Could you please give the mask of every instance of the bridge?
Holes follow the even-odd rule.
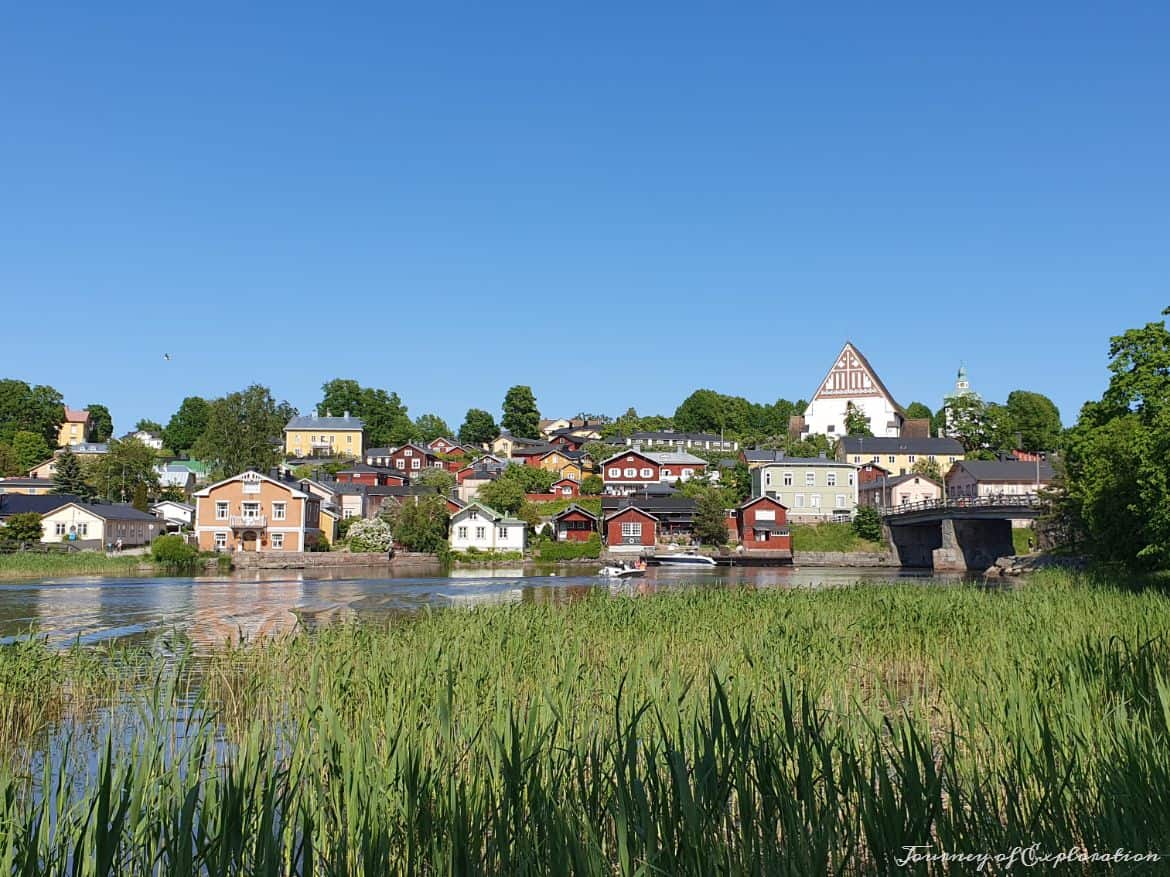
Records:
[[[1042,503],[1037,493],[1016,495],[996,495],[976,497],[962,497],[906,504],[879,509],[886,538],[897,553],[902,566],[931,567],[937,570],[985,570],[1000,557],[1014,554],[1011,523],[1015,520],[1035,519],[1041,515]]]

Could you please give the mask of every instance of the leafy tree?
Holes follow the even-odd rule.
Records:
[[[56,447],[59,429],[64,417],[64,404],[62,395],[52,387],[43,385],[31,386],[23,381],[3,378],[0,382],[0,441],[11,445],[17,432],[31,432],[40,436],[49,447]]]
[[[281,440],[284,427],[295,411],[287,402],[277,403],[269,389],[260,385],[253,385],[242,391],[233,393],[210,403],[206,428],[193,447],[192,452],[211,467],[218,478],[237,474],[247,469],[265,471],[275,465],[280,456]]]
[[[598,464],[609,457],[614,455],[618,451],[615,447],[604,442],[595,441],[585,443],[582,447],[582,451],[592,460]]]
[[[540,510],[536,504],[525,499],[521,504],[516,513],[516,517],[526,523],[528,530],[533,531],[542,524],[542,516]]]
[[[540,415],[533,392],[529,386],[517,385],[508,390],[503,403],[503,416],[500,424],[514,436],[523,438],[536,439],[540,437],[539,427]]]
[[[724,491],[709,486],[702,489],[695,498],[696,504],[694,515],[694,535],[702,544],[713,545],[725,545],[730,537],[726,521],[726,510],[729,506]]]
[[[556,473],[535,467],[523,465],[511,465],[506,468],[496,480],[488,483],[479,488],[476,498],[493,508],[503,512],[516,513],[520,508],[527,493],[547,493],[557,478]]]
[[[51,452],[49,445],[40,433],[24,430],[15,433],[10,444],[20,472],[24,473],[50,458]]]
[[[53,493],[57,494],[74,495],[84,499],[91,499],[96,495],[96,491],[86,480],[81,462],[69,447],[64,447],[56,457],[53,475]]]
[[[438,493],[447,495],[456,483],[455,475],[444,468],[436,467],[429,467],[424,469],[413,479],[414,483],[432,488]]]
[[[909,419],[932,419],[933,415],[931,409],[923,403],[915,401],[905,408],[905,416]]]
[[[343,379],[337,378],[327,382],[322,386],[323,396],[322,400],[317,406],[317,416],[342,416],[346,411],[355,416],[364,417],[362,395],[363,389],[357,380],[349,379]]]
[[[418,497],[416,502],[407,502],[395,510],[392,525],[394,540],[406,550],[430,553],[443,553],[447,548],[447,543],[449,516],[444,499],[438,495]]]
[[[155,421],[147,419],[141,419],[136,423],[134,431],[144,431],[153,433],[157,435],[163,433],[163,428],[161,424]]]
[[[873,436],[870,419],[859,406],[851,400],[847,402],[844,423],[847,436]]]
[[[146,485],[139,481],[135,486],[132,501],[133,507],[140,511],[146,512],[149,508],[149,500]]]
[[[1084,405],[1078,422],[1066,436],[1064,491],[1058,502],[1057,515],[1071,522],[1083,536],[1087,549],[1098,558],[1144,568],[1170,568],[1170,478],[1165,461],[1170,458],[1170,334],[1164,320],[1113,337],[1109,348],[1111,380],[1102,400]]]
[[[937,460],[931,460],[927,458],[918,458],[911,468],[911,473],[927,477],[942,483],[943,474],[940,466]]]
[[[608,438],[614,436],[624,436],[636,431],[661,431],[674,428],[674,423],[672,418],[659,415],[641,417],[632,406],[621,416],[615,420],[602,425],[599,431],[603,438]]]
[[[992,451],[1014,445],[1014,437],[1010,415],[1006,407],[993,403],[986,403],[974,395],[951,397],[943,413],[943,419],[947,426],[947,432],[961,443],[968,458],[975,459],[969,455],[978,450]]]
[[[861,505],[857,509],[852,522],[853,531],[861,538],[873,542],[880,542],[882,538],[882,532],[880,515],[876,507],[868,505]]]
[[[751,476],[749,467],[740,459],[733,468],[721,470],[721,484],[734,496],[736,506],[751,496]]]
[[[197,396],[190,396],[183,399],[178,409],[171,417],[163,431],[164,444],[175,453],[180,454],[190,451],[207,428],[210,406],[207,400]]]
[[[11,515],[0,529],[0,541],[10,546],[19,546],[27,544],[35,544],[41,542],[44,534],[41,515],[34,512],[28,512]]]
[[[106,405],[92,403],[85,407],[90,416],[92,440],[96,442],[105,442],[110,439],[114,432],[112,417]]]
[[[1005,406],[1010,429],[1019,435],[1021,449],[1029,451],[1053,450],[1059,447],[1063,430],[1058,408],[1048,397],[1038,393],[1021,390],[1015,390],[1008,395]]]
[[[363,420],[369,446],[401,445],[418,438],[418,433],[398,395],[382,389],[362,387],[357,381],[350,379],[333,379],[322,386],[323,398],[317,407],[318,415],[342,416],[346,412]]]
[[[452,431],[444,419],[435,414],[428,413],[420,416],[415,422],[415,430],[421,440],[426,444],[438,438],[450,436]]]
[[[124,502],[130,501],[141,493],[147,496],[155,494],[158,488],[157,457],[154,449],[134,438],[110,441],[108,452],[86,463],[84,469],[86,478],[104,498]]]
[[[593,496],[600,495],[604,489],[604,481],[600,475],[592,474],[585,477],[580,484],[580,494],[588,496]]]
[[[10,444],[0,443],[0,475],[7,476],[12,476],[22,474],[19,466],[19,462]]]
[[[385,521],[378,518],[358,520],[347,529],[347,542],[351,552],[372,552],[385,553],[390,549],[393,543],[393,531],[391,525]]]
[[[498,435],[499,431],[494,419],[490,413],[482,409],[472,408],[467,411],[463,425],[459,429],[458,437],[460,442],[468,444],[481,445],[488,443]]]
[[[161,565],[175,569],[192,566],[198,558],[198,549],[188,543],[182,536],[175,534],[157,536],[151,543],[151,556],[153,561]]]

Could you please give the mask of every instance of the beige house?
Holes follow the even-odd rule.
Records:
[[[763,463],[751,471],[753,497],[768,496],[787,506],[789,522],[812,523],[850,517],[857,503],[857,471],[853,464],[825,457],[809,458],[788,457],[778,454],[773,462]]]
[[[200,550],[225,552],[240,551],[275,551],[300,552],[320,540],[320,498],[304,490],[298,482],[287,482],[249,470],[192,494],[196,505],[195,528]]]
[[[89,412],[85,410],[76,410],[65,407],[64,412],[64,418],[59,428],[57,445],[63,447],[88,442],[92,428],[92,424]]]
[[[68,542],[99,549],[111,546],[121,540],[123,548],[147,545],[165,530],[165,523],[160,518],[137,509],[130,505],[117,503],[86,503],[70,502],[42,516],[43,542],[50,543]]]
[[[858,504],[887,508],[923,502],[941,500],[943,491],[941,484],[926,476],[915,474],[908,474],[890,477],[881,477],[859,485]]]

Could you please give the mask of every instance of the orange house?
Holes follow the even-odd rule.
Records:
[[[320,498],[301,489],[299,483],[282,481],[249,470],[194,493],[195,509],[194,524],[200,550],[226,552],[249,551],[274,551],[301,552],[321,539],[320,520]]]

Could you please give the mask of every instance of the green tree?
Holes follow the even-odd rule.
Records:
[[[694,515],[694,535],[701,543],[707,545],[724,545],[728,542],[729,534],[726,521],[727,499],[724,491],[713,487],[707,487],[699,491],[695,498],[696,504]]]
[[[158,462],[154,449],[134,438],[122,440],[111,440],[108,452],[86,463],[83,468],[86,479],[104,498],[121,502],[129,502],[138,494],[140,486],[147,496],[157,494],[158,484],[158,475],[155,468]]]
[[[1170,568],[1170,476],[1165,461],[1170,458],[1170,334],[1164,320],[1112,337],[1109,350],[1111,379],[1102,400],[1084,405],[1078,423],[1067,433],[1064,460],[1064,490],[1057,502],[1056,516],[1070,522],[1084,539],[1086,549],[1097,558],[1143,568]]]
[[[349,379],[343,379],[337,378],[327,382],[322,386],[323,396],[322,400],[317,406],[317,416],[342,416],[347,412],[354,416],[364,417],[363,406],[363,389],[357,380]]]
[[[34,467],[50,458],[51,452],[49,445],[41,434],[26,430],[16,432],[12,439],[11,447],[18,466],[21,473],[26,473]]]
[[[604,442],[596,441],[586,442],[582,447],[582,451],[594,462],[599,464],[604,460],[617,453],[617,448]]]
[[[456,483],[455,475],[446,469],[439,467],[429,467],[424,469],[413,479],[413,483],[429,487],[446,496]]]
[[[112,417],[106,405],[91,403],[86,408],[90,416],[92,440],[96,442],[107,442],[112,436],[114,431]]]
[[[163,428],[161,424],[156,421],[143,418],[138,421],[134,427],[134,431],[146,431],[158,435],[163,432]]]
[[[500,424],[514,436],[523,438],[536,439],[540,437],[539,427],[540,415],[533,392],[530,387],[523,385],[515,385],[508,390],[503,403],[503,416]]]
[[[64,447],[57,456],[53,474],[53,494],[74,495],[86,500],[91,499],[96,495],[96,491],[86,480],[81,462],[69,447]]]
[[[22,381],[4,378],[0,383],[0,441],[11,445],[17,432],[31,432],[40,436],[49,447],[56,447],[59,429],[64,417],[64,403],[61,394],[52,387],[43,385],[32,386]]]
[[[33,512],[10,515],[0,529],[0,541],[9,546],[31,545],[41,542],[44,534],[41,515]]]
[[[738,460],[733,468],[721,470],[721,483],[734,497],[736,506],[751,496],[751,476],[749,468],[742,460]]]
[[[398,395],[383,389],[362,387],[355,379],[333,379],[322,386],[323,398],[317,407],[318,415],[343,416],[346,412],[363,420],[368,445],[372,447],[399,445],[418,439],[419,435]]]
[[[523,465],[511,465],[506,468],[497,479],[479,488],[476,498],[493,508],[503,512],[516,514],[528,493],[547,493],[557,478],[556,473],[535,467]]]
[[[260,385],[253,385],[242,391],[233,393],[210,403],[206,428],[192,449],[196,457],[209,465],[217,477],[226,477],[250,469],[265,471],[274,466],[280,458],[284,426],[295,412],[287,403],[277,403],[269,389]]]
[[[905,408],[905,416],[909,419],[932,419],[933,415],[931,409],[923,403],[915,401]]]
[[[428,443],[438,438],[451,436],[450,428],[444,419],[435,414],[428,413],[419,416],[415,422],[415,430],[422,441]]]
[[[1015,443],[1009,411],[1003,406],[993,403],[987,403],[972,395],[951,398],[943,413],[943,420],[947,425],[947,432],[961,443],[969,459],[975,459],[969,455],[978,450],[992,451],[1008,447]]]
[[[447,547],[449,515],[443,498],[436,495],[418,497],[416,502],[407,502],[396,510],[392,522],[392,526],[395,542],[408,551],[431,553],[443,553]]]
[[[880,542],[882,538],[882,531],[880,515],[876,507],[868,505],[861,505],[857,509],[852,522],[853,529],[859,538],[874,542]]]
[[[207,400],[197,396],[190,396],[183,399],[177,411],[172,415],[163,431],[164,445],[176,454],[184,454],[191,450],[207,428],[210,406]]]
[[[495,421],[490,413],[482,409],[472,408],[467,411],[463,425],[459,429],[458,438],[461,443],[477,445],[482,445],[492,441],[500,433]]]
[[[870,419],[858,405],[851,401],[847,401],[844,426],[848,436],[873,436]]]
[[[1063,428],[1058,408],[1048,397],[1038,393],[1021,390],[1014,390],[1008,396],[1006,402],[1007,427],[1019,436],[1021,449],[1029,451],[1054,450],[1060,446]]]
[[[10,444],[4,443],[0,443],[0,475],[7,477],[23,474],[20,469],[17,457]]]
[[[600,495],[604,489],[604,480],[598,475],[594,474],[590,474],[583,479],[580,485],[580,494],[587,496],[593,496]]]
[[[943,476],[941,468],[937,460],[931,460],[927,458],[919,457],[911,468],[911,473],[927,477],[941,483]]]
[[[149,499],[146,485],[140,481],[135,485],[132,502],[134,508],[140,511],[146,512],[149,508]]]

